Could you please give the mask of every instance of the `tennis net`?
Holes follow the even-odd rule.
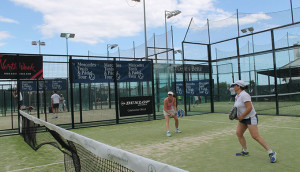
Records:
[[[31,149],[38,150],[42,145],[49,144],[59,149],[64,155],[64,163],[66,172],[73,171],[77,172],[88,171],[119,171],[130,172],[134,171],[165,172],[181,172],[186,171],[176,167],[152,160],[126,151],[113,147],[78,134],[64,129],[30,115],[23,111],[20,111],[20,133],[23,137],[25,142],[33,148]]]

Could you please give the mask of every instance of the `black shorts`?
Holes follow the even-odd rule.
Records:
[[[236,95],[231,95],[232,98],[235,98]]]
[[[59,108],[59,104],[53,104],[53,108]]]
[[[253,117],[251,117],[247,119],[244,119],[241,121],[240,122],[247,125],[257,125],[258,123],[258,119],[257,114]]]

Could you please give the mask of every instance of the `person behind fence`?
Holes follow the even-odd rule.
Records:
[[[231,101],[233,100],[234,102],[236,94],[234,88],[235,87],[231,87],[228,89],[230,93],[230,99],[229,103],[233,102]]]
[[[60,94],[59,103],[59,108],[61,112],[64,112],[65,111],[64,100],[63,94]]]
[[[199,97],[198,96],[194,96],[195,101],[194,102],[193,107],[196,105],[198,105]]]
[[[173,92],[171,91],[168,92],[168,97],[164,99],[164,108],[163,112],[165,119],[165,123],[167,132],[167,136],[169,137],[171,136],[171,132],[169,130],[169,116],[174,118],[175,120],[175,132],[180,133],[182,132],[178,129],[179,123],[178,118],[176,114],[177,110],[176,105],[176,98],[173,97]]]
[[[181,105],[182,96],[177,96],[177,101],[178,99],[177,103],[178,101],[178,105]]]
[[[58,114],[57,116],[60,101],[60,97],[55,90],[54,92],[53,90],[53,93],[51,97],[51,101],[52,107],[53,117],[51,118],[58,118]]]
[[[240,143],[242,147],[242,151],[238,153],[236,153],[236,156],[248,156],[249,154],[246,143],[246,140],[244,136],[245,131],[248,129],[253,139],[257,141],[260,145],[264,147],[267,152],[269,156],[270,160],[271,163],[275,163],[277,159],[277,153],[272,150],[267,144],[265,140],[259,135],[257,124],[258,124],[258,118],[255,110],[251,100],[251,96],[244,90],[248,88],[244,81],[240,80],[237,81],[231,85],[234,89],[237,94],[235,98],[236,100],[234,105],[237,109],[237,120],[239,120],[236,131],[236,134]]]
[[[19,105],[20,106],[20,110],[22,110],[23,100],[22,94],[20,91],[19,98],[19,104],[16,105],[18,106]],[[18,98],[17,93],[16,91],[16,95],[13,91],[12,93],[12,96],[17,99]]]

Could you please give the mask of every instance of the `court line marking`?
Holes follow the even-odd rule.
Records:
[[[206,122],[217,123],[232,124],[234,124],[229,122],[225,122],[211,121],[201,120],[195,119],[191,120],[193,119],[184,119],[180,118],[180,120],[193,121],[199,121]],[[274,126],[266,125],[262,125],[262,127],[279,128],[278,129],[282,128],[280,129],[291,129],[300,130],[300,128],[286,127]]]
[[[9,171],[7,172],[17,172],[21,171],[28,170],[36,168],[45,167],[53,165],[61,164],[65,162],[59,162],[57,163],[53,163],[39,166],[32,167],[28,167],[26,168],[20,169]]]

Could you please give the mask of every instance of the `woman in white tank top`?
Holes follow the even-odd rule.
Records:
[[[258,120],[255,109],[254,108],[252,104],[251,97],[251,96],[244,90],[248,88],[244,81],[240,80],[239,80],[232,84],[232,86],[237,94],[235,98],[235,102],[234,106],[237,107],[237,120],[239,120],[236,131],[236,134],[240,143],[242,147],[242,152],[236,153],[236,156],[248,156],[249,154],[246,144],[246,140],[244,136],[245,131],[248,129],[253,139],[257,141],[261,146],[263,146],[268,153],[270,160],[271,163],[275,163],[276,159],[277,153],[272,150],[267,144],[265,140],[259,135],[258,128],[257,126]]]

